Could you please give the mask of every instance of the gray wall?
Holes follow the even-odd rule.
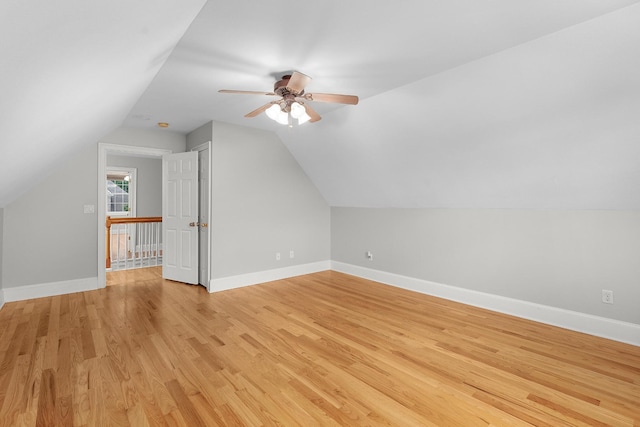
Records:
[[[579,312],[640,324],[640,216],[638,211],[573,211],[461,209],[379,209],[332,207],[331,212],[332,260],[411,277]],[[601,303],[601,289],[614,290],[614,305]],[[373,261],[366,260],[364,255],[367,250],[373,251]]]
[[[0,290],[2,289],[3,285],[2,286],[3,282],[2,280],[3,276],[2,272],[3,270],[3,256],[4,238],[3,234],[4,224],[4,208],[0,208]],[[0,303],[5,300],[2,298],[1,299]],[[0,295],[1,298],[2,296],[3,295]]]
[[[162,216],[162,160],[159,158],[150,158],[110,155],[107,156],[107,166],[131,167],[137,169],[136,198],[136,215],[139,217],[158,216]]]
[[[97,256],[96,214],[83,214],[83,205],[88,204],[96,205],[97,177],[97,145],[93,144],[80,150],[65,162],[59,165],[58,169],[14,202],[5,207],[4,218],[4,264],[2,281],[5,288],[34,284],[38,284],[91,277],[95,277],[97,270],[96,260]]]
[[[188,151],[193,149],[202,144],[207,142],[212,141],[213,135],[213,122],[210,121],[198,128],[189,133],[186,138],[186,143]]]
[[[122,145],[136,146],[171,150],[173,153],[184,152],[186,147],[186,139],[184,135],[164,129],[160,129],[151,131],[142,129],[126,128],[118,128],[108,135],[102,138],[100,142],[104,143]]]
[[[220,278],[321,261],[330,260],[330,210],[326,202],[275,133],[228,124],[213,122],[212,246],[212,278]],[[289,250],[295,251],[295,259],[289,259]],[[281,252],[281,261],[276,261],[275,252]]]
[[[38,185],[4,208],[2,285],[6,288],[87,278],[97,277],[97,214],[83,214],[83,206],[87,204],[97,205],[97,142],[86,146],[62,164]],[[151,131],[121,128],[103,138],[101,142],[123,145],[129,145],[171,149],[175,152],[184,151],[186,144],[185,136],[163,130]]]
[[[330,259],[330,210],[322,197],[275,134],[227,124],[214,123],[213,147],[212,230],[212,279],[326,260]],[[97,276],[97,214],[83,214],[83,204],[97,205],[97,144],[91,144],[69,159],[41,183],[4,209],[2,277],[1,282],[5,288],[86,278]],[[102,139],[105,143],[170,149],[175,152],[186,151],[186,136],[170,132],[120,128]],[[199,143],[210,140],[211,127],[209,123],[191,137]],[[275,252],[283,253],[280,261],[275,261]],[[290,249],[295,251],[295,259],[288,258]],[[68,191],[71,182],[74,190]]]

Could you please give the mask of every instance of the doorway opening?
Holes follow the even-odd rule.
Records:
[[[106,261],[107,257],[105,225],[107,221],[107,190],[106,181],[108,166],[107,158],[109,155],[131,157],[138,157],[158,159],[162,159],[163,155],[172,154],[171,150],[155,148],[99,143],[98,148],[98,229],[97,233],[98,247],[98,287],[103,289],[106,285]],[[199,281],[209,292],[211,275],[210,268],[210,230],[206,225],[200,229],[200,237],[207,243],[199,245],[198,252],[202,265],[200,269]],[[211,158],[210,141],[192,150],[201,152],[201,158],[206,164],[206,172],[200,179],[205,181],[206,194],[210,192],[211,174],[209,166]],[[202,201],[207,210],[200,210],[199,223],[205,224],[209,223],[210,203],[210,197],[207,196],[206,201]],[[135,210],[139,214],[144,214],[140,210],[140,199],[143,195],[139,191],[141,187],[137,186],[132,190],[137,192],[136,197],[138,202],[134,202],[133,207],[124,208],[124,202],[121,209],[126,212]],[[161,194],[157,196],[161,203],[162,198]],[[130,179],[136,184],[137,180]]]

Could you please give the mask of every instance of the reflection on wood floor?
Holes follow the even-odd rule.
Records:
[[[0,425],[83,426],[279,426],[551,426],[640,426],[640,348],[482,310],[329,271],[212,294],[201,287],[162,280],[159,267],[111,273],[106,289],[5,304],[0,314]]]
[[[129,284],[138,281],[158,280],[160,284],[162,280],[162,267],[158,266],[159,267],[141,268],[107,272],[106,277],[106,285],[108,286]]]

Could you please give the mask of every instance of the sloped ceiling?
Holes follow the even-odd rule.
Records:
[[[125,1],[98,5],[92,2],[64,1],[47,6],[1,5],[0,52],[12,67],[1,79],[0,120],[0,205],[15,196],[18,181],[24,186],[62,154],[84,143],[92,143],[119,125],[153,129],[160,120],[171,123],[170,130],[186,133],[211,120],[275,130],[332,206],[355,206],[610,209],[640,209],[640,195],[633,185],[639,181],[640,109],[639,1],[623,0],[484,0],[324,1],[320,2],[235,0],[227,2],[209,0],[196,17],[203,2],[136,2],[136,9]],[[357,107],[314,103],[323,118],[320,122],[290,129],[281,127],[263,116],[248,120],[242,115],[271,100],[257,96],[218,94],[218,89],[271,90],[274,80],[295,69],[314,77],[307,91],[355,94],[362,100]]]
[[[640,6],[634,6],[554,33],[366,99],[358,107],[334,112],[324,117],[332,126],[287,129],[279,133],[289,148],[333,206],[464,208],[569,209],[603,209],[640,210],[640,64]]]
[[[83,145],[94,144],[103,136],[121,125],[127,114],[152,80],[203,5],[206,0],[127,0],[93,1],[76,0],[42,1],[0,1],[0,126],[0,207],[5,206],[47,175],[59,161]]]

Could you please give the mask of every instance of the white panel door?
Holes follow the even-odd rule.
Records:
[[[163,278],[193,284],[198,284],[198,166],[198,152],[193,152],[180,153],[163,155],[162,209],[163,225]]]

